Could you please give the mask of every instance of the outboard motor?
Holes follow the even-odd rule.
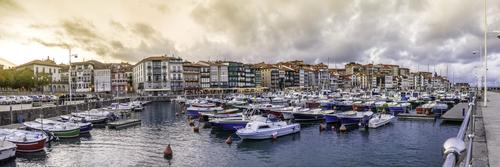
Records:
[[[366,128],[364,129],[368,128],[368,125],[370,118],[371,120],[371,116],[365,115],[364,115],[360,123],[361,127]]]

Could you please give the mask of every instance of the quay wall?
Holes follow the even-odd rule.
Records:
[[[0,125],[7,125],[13,123],[20,123],[26,121],[31,121],[37,119],[35,118],[40,118],[41,114],[45,118],[54,117],[67,114],[78,111],[85,111],[83,110],[98,108],[110,105],[112,103],[122,103],[131,101],[129,98],[123,98],[121,99],[117,99],[101,101],[95,101],[84,103],[69,105],[54,106],[48,107],[33,108],[20,110],[6,111],[0,112]],[[13,118],[11,122],[11,117]]]

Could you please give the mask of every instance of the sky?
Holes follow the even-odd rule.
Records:
[[[53,59],[58,63],[69,63],[69,47],[72,53],[78,56],[71,61],[98,60],[106,63],[117,62],[129,62],[133,64],[148,56],[168,54],[178,56],[189,61],[208,60],[230,60],[251,63],[265,62],[270,63],[291,60],[303,60],[307,63],[326,63],[332,68],[341,67],[347,62],[397,64],[415,71],[434,71],[456,82],[475,82],[481,63],[480,56],[484,42],[484,2],[480,0],[350,0],[251,0],[209,0],[205,1],[191,0],[65,0],[0,0],[0,64],[11,66],[22,64],[35,59]],[[494,30],[500,31],[500,0],[487,0],[487,23],[488,80],[490,85],[500,85],[500,40]]]

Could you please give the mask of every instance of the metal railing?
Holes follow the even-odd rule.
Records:
[[[475,97],[473,97],[471,103],[470,101],[469,106],[459,130],[459,131],[456,137],[452,137],[447,139],[443,145],[443,152],[445,159],[444,164],[443,162],[443,167],[454,167],[458,165],[465,158],[465,166],[470,166],[471,162],[472,155],[472,143],[474,135],[474,118],[475,118],[473,114],[475,102]],[[468,137],[467,146],[464,140],[465,138],[465,134],[467,133],[467,129],[469,129],[469,125],[471,125],[469,133],[467,136]]]

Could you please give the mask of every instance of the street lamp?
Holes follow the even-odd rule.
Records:
[[[72,82],[71,84],[72,79],[71,66],[71,59],[72,57],[77,58],[77,54],[71,54],[71,48],[68,48],[69,52],[69,71],[68,69],[69,74],[68,78],[69,82],[69,95],[70,105],[72,102]]]

